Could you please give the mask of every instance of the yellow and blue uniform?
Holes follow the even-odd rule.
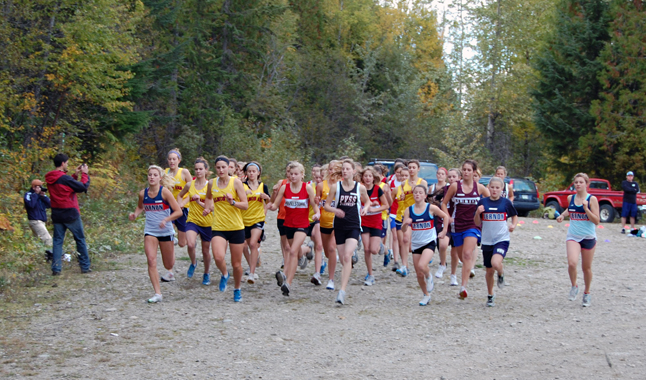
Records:
[[[202,241],[210,241],[212,236],[213,213],[210,213],[206,216],[203,215],[204,208],[196,202],[191,200],[187,220],[186,225],[186,231],[194,231],[200,235]],[[191,199],[196,195],[200,196],[200,201],[204,202],[206,198],[206,194],[208,186],[208,182],[206,182],[202,188],[197,189],[195,185],[196,181],[192,181],[191,185],[188,192],[188,196]]]
[[[234,185],[236,179],[229,177],[226,187],[222,189],[218,187],[218,179],[214,179],[212,185],[212,195],[214,204],[213,221],[212,227],[213,233],[213,237],[219,236],[233,244],[244,244],[244,225],[241,210],[228,202],[226,194],[231,194],[235,203],[240,201]]]
[[[174,176],[173,175],[174,182],[173,191],[172,189],[173,196],[176,200],[179,194],[186,184],[182,177],[183,168],[178,167],[176,172]],[[182,216],[172,222],[177,228],[180,232],[186,232],[186,226],[188,213],[188,209],[182,207]],[[164,173],[170,175],[170,168],[166,168]]]

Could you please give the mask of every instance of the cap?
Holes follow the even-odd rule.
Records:
[[[34,179],[31,183],[31,185],[32,187],[37,186],[42,186],[43,184],[43,182],[37,179]]]
[[[631,171],[630,171],[625,175],[630,176],[634,176],[634,173]]]

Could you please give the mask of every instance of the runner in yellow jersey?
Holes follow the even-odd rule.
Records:
[[[216,265],[222,273],[219,286],[219,291],[224,292],[227,288],[227,283],[230,276],[227,270],[225,257],[227,242],[230,248],[234,279],[234,302],[242,302],[240,287],[243,273],[242,263],[243,249],[245,240],[244,227],[241,211],[248,208],[247,197],[242,183],[239,179],[229,176],[229,159],[224,156],[218,156],[215,161],[215,166],[217,178],[208,182],[204,214],[206,216],[209,212],[213,212],[212,237],[211,246]]]
[[[325,211],[324,207],[327,202],[331,183],[334,187],[341,178],[340,174],[342,165],[340,161],[333,160],[328,164],[324,174],[324,180],[317,185],[317,199],[321,199],[319,203],[321,212],[320,223],[320,229],[324,252],[328,260],[328,270],[329,280],[326,289],[331,290],[335,290],[334,279],[334,275],[337,261],[336,246],[333,225],[335,215],[331,212]]]
[[[189,204],[189,210],[186,225],[187,250],[191,263],[187,272],[187,277],[192,278],[197,265],[196,252],[196,248],[197,236],[200,235],[204,267],[204,271],[202,284],[206,286],[210,285],[210,264],[211,260],[210,249],[210,244],[212,237],[213,214],[203,215],[207,192],[209,167],[208,162],[201,157],[195,160],[195,172],[196,178],[186,184],[177,197],[178,204],[183,207]]]
[[[181,152],[176,148],[169,151],[167,156],[168,168],[165,169],[165,173],[174,179],[173,196],[177,199],[178,195],[185,185],[192,180],[191,175],[189,170],[184,168],[180,168],[179,165],[181,162]],[[178,244],[181,248],[187,245],[185,230],[188,211],[186,208],[182,208],[183,216],[172,222],[177,229],[178,234],[178,238],[175,244]],[[163,276],[161,280],[165,281]]]
[[[250,252],[247,261],[249,265],[249,271],[247,281],[250,284],[254,284],[256,279],[258,278],[255,272],[260,253],[260,243],[264,233],[264,228],[266,212],[266,205],[270,198],[268,186],[259,180],[262,172],[262,166],[253,160],[245,165],[243,170],[244,175],[247,179],[244,186],[248,201],[249,206],[247,210],[242,211],[243,222],[245,231],[245,240]]]
[[[413,159],[408,161],[407,165],[409,174],[409,179],[399,187],[403,190],[403,196],[400,196],[400,200],[403,200],[403,206],[401,203],[398,211],[398,221],[402,222],[404,211],[414,204],[413,188],[418,185],[422,185],[427,188],[428,186],[426,181],[418,177],[420,166],[420,164],[418,160]],[[412,230],[409,229],[406,233],[399,232],[402,237],[400,245],[400,255],[402,259],[402,263],[403,267],[395,271],[399,274],[404,277],[408,274],[407,266],[408,255],[411,250],[410,246]]]

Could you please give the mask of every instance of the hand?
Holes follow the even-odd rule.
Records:
[[[443,231],[441,231],[438,235],[438,239],[443,239],[446,235],[447,234]]]
[[[484,212],[485,210],[484,205],[480,205],[477,209],[477,213],[480,214]]]
[[[227,193],[226,196],[226,198],[229,204],[233,204],[233,195],[229,193]]]
[[[196,194],[191,197],[191,201],[198,202],[200,199],[200,195]]]
[[[313,221],[316,221],[320,219],[320,213],[317,213],[313,215],[312,218]]]
[[[560,216],[556,218],[556,220],[559,224],[560,223],[562,222],[564,218],[563,214],[560,215]]]
[[[406,225],[412,226],[412,218],[408,218],[404,220],[403,223],[404,224],[408,224]]]
[[[515,230],[516,226],[515,224],[510,224],[508,227],[510,233],[511,233]]]
[[[89,166],[85,163],[81,165],[81,170],[84,174],[88,174],[89,172]]]
[[[263,193],[260,195],[261,199],[262,199],[266,201],[268,201],[272,198],[270,196],[264,193]]]
[[[335,209],[334,213],[336,214],[334,215],[340,218],[344,218],[345,214],[345,212],[344,211],[339,209]]]
[[[582,205],[584,209],[588,209],[589,207],[589,202],[587,200],[583,200],[582,203]]]
[[[203,211],[203,216],[207,216],[211,211],[211,210],[205,208]]]
[[[400,201],[404,201],[405,199],[405,195],[406,194],[402,193],[399,198]]]
[[[135,213],[130,213],[129,216],[129,220],[131,221],[135,221],[136,218]]]
[[[371,205],[371,206],[378,207],[380,206],[380,203],[377,201],[373,201]]]
[[[367,215],[369,208],[365,207],[362,207],[360,211],[360,215],[363,216]]]
[[[320,204],[321,200],[320,196],[316,196],[315,199],[315,204]]]
[[[165,219],[161,221],[159,225],[159,226],[161,229],[165,228],[166,224],[166,220]]]

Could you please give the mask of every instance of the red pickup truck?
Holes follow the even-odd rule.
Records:
[[[616,217],[621,215],[621,211],[623,200],[623,191],[613,191],[609,182],[605,179],[591,178],[588,189],[588,193],[597,197],[600,207],[600,218],[602,223],[611,223]],[[567,197],[572,194],[575,194],[574,186],[572,183],[567,190],[548,192],[543,194],[543,205],[546,207],[551,207],[560,212],[567,208]],[[637,204],[640,210],[646,208],[646,193],[637,193]]]

